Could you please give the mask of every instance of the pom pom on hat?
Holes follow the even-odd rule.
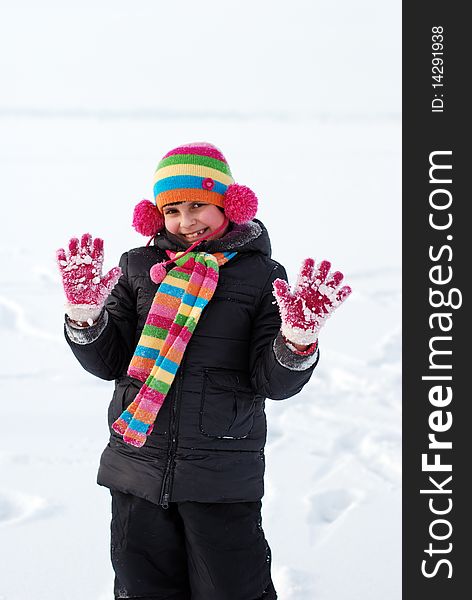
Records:
[[[224,211],[229,220],[237,224],[245,223],[253,219],[257,213],[258,201],[256,196],[252,190],[246,186],[234,183],[234,184],[229,185],[224,195]]]
[[[132,224],[137,232],[147,237],[154,235],[164,227],[164,220],[162,215],[158,210],[154,203],[149,200],[144,199],[137,204],[134,210]]]

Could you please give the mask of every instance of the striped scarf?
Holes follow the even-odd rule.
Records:
[[[235,256],[237,252],[219,252],[212,254],[204,252],[169,253],[177,266],[169,271],[157,290],[139,341],[128,369],[128,375],[145,383],[132,403],[112,425],[113,430],[123,436],[123,441],[137,447],[143,446],[151,432],[157,415],[171,386],[182,360],[187,345],[198,323],[202,311],[211,299],[216,288],[219,275],[219,267]]]

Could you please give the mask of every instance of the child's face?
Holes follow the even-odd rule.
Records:
[[[225,215],[216,205],[199,202],[182,202],[164,206],[163,211],[164,220],[166,229],[177,237],[186,244],[190,245],[200,238],[218,229],[225,222]],[[223,236],[227,228],[210,237],[206,239],[217,239]]]

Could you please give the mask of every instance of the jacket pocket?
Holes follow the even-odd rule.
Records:
[[[109,406],[108,413],[108,421],[110,426],[132,402],[136,396],[142,384],[141,382],[128,376],[124,376],[117,379],[115,383],[115,388],[112,399]]]
[[[231,439],[239,439],[247,437],[254,426],[255,410],[255,396],[249,384],[248,377],[245,372],[222,369],[204,369],[200,416],[200,432],[209,437]]]

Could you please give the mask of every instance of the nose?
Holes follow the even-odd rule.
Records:
[[[181,227],[186,228],[196,223],[196,218],[192,215],[185,211],[182,215],[180,223]]]

